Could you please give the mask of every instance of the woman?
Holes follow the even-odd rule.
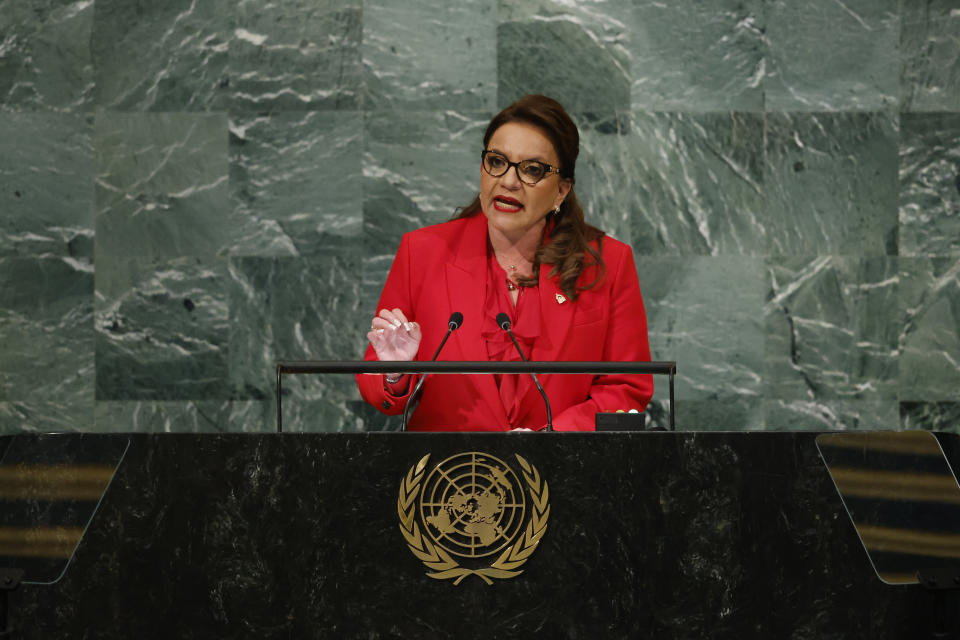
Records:
[[[371,324],[365,359],[387,361],[429,360],[440,344],[452,312],[463,313],[463,326],[453,333],[438,358],[443,360],[520,361],[513,343],[494,318],[503,311],[510,316],[515,336],[529,361],[650,361],[646,319],[631,249],[586,223],[573,189],[579,140],[578,129],[560,104],[548,97],[533,95],[520,99],[495,116],[486,129],[480,169],[480,193],[454,220],[404,234]],[[529,375],[444,375],[428,376],[422,388],[420,401],[410,420],[410,430],[478,430],[543,429],[547,419],[542,399]],[[645,408],[654,390],[651,375],[539,375],[552,406],[553,424],[556,430],[593,430],[596,412]],[[401,414],[417,379],[416,375],[356,376],[363,399],[387,414]]]

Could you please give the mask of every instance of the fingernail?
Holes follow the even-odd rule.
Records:
[[[407,331],[411,331],[412,330],[412,326],[411,323],[407,322],[408,323],[404,323],[404,327]]]
[[[402,322],[396,319],[392,321],[395,327],[398,327],[402,326]]]

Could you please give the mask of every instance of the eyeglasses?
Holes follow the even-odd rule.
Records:
[[[511,167],[515,167],[517,175],[520,181],[528,185],[535,185],[551,173],[560,173],[558,168],[536,160],[525,160],[518,162],[511,162],[503,155],[497,152],[489,150],[484,150],[481,155],[483,168],[491,177],[500,177],[506,174]]]

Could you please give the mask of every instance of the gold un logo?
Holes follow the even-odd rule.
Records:
[[[494,456],[479,452],[465,452],[448,457],[427,472],[429,453],[410,469],[400,484],[398,510],[401,531],[411,551],[429,570],[427,576],[440,580],[452,579],[456,585],[469,575],[477,575],[489,585],[496,579],[514,578],[522,572],[521,567],[530,557],[545,533],[549,516],[548,487],[536,468],[519,455],[514,455],[521,470],[522,480],[512,468]]]

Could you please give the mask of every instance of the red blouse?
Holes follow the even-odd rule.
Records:
[[[498,326],[495,316],[504,311],[510,317],[512,325],[511,329],[525,357],[529,360],[533,345],[541,333],[539,286],[519,287],[517,303],[515,307],[507,286],[507,274],[489,251],[486,288],[485,313],[482,321],[481,334],[486,344],[486,349],[489,360],[502,362],[521,361],[520,357],[508,333]],[[521,400],[533,383],[529,374],[495,374],[494,379],[511,428],[518,428],[521,415]]]

